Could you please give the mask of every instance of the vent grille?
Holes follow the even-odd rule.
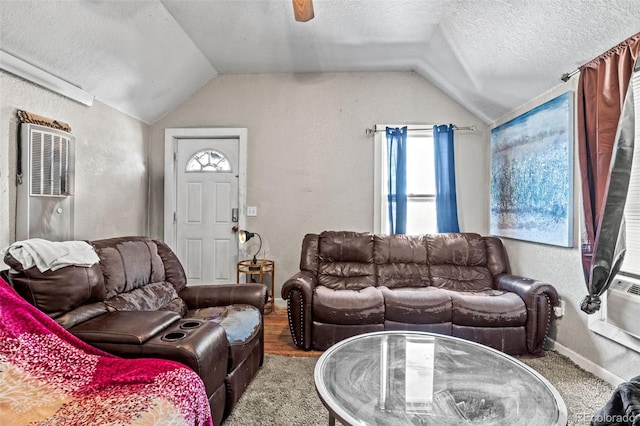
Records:
[[[630,282],[622,279],[615,279],[611,284],[609,288],[611,290],[615,290],[619,292],[624,293],[640,296],[640,285],[635,283]]]
[[[69,155],[71,139],[43,130],[35,129],[31,129],[31,151],[30,165],[31,178],[30,182],[31,186],[30,194],[33,196],[65,196],[70,195],[70,189],[69,185],[70,179],[70,155]]]

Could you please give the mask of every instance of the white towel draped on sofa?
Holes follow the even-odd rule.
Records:
[[[12,244],[0,253],[3,257],[6,252],[10,253],[26,269],[36,266],[40,272],[50,270],[54,271],[63,267],[73,265],[87,267],[99,262],[99,258],[91,245],[84,241],[74,241],[54,242],[42,239],[35,238],[30,240],[19,241]]]

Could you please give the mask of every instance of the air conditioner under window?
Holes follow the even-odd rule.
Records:
[[[609,288],[607,296],[607,322],[633,336],[640,339],[640,321],[638,321],[638,312],[640,312],[640,281],[634,279],[629,277],[624,277],[618,276],[612,283]]]

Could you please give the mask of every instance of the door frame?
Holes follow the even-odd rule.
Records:
[[[246,221],[247,165],[247,128],[165,128],[164,183],[164,241],[172,250],[176,251],[177,229],[176,222],[174,218],[177,206],[175,161],[178,145],[181,139],[237,139],[239,146],[239,168],[237,172],[238,180],[238,203],[239,215],[237,225],[240,230],[245,229]],[[237,240],[239,254],[240,252],[240,244]]]

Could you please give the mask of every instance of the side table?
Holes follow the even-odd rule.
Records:
[[[255,264],[252,259],[238,261],[237,268],[237,283],[240,283],[240,276],[242,273],[245,277],[245,282],[248,283],[253,282],[265,285],[265,275],[270,275],[270,285],[267,303],[265,304],[264,311],[264,315],[274,311],[274,297],[275,267],[275,263],[273,260],[265,259],[257,259]],[[257,280],[253,277],[257,276]]]

